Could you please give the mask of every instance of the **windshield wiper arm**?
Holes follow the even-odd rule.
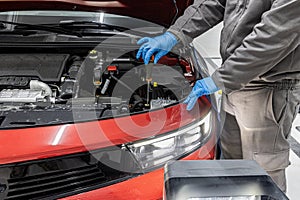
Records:
[[[104,29],[120,31],[126,31],[130,29],[123,27],[109,24],[93,21],[78,21],[68,20],[66,21],[60,21],[58,25],[62,27],[82,28],[91,28]]]
[[[93,21],[81,21],[68,20],[64,21],[60,21],[59,23],[53,24],[40,24],[43,25],[59,27],[62,27],[68,29],[80,30],[85,29],[104,29],[112,31],[125,32],[138,36],[144,36],[146,33],[141,32],[133,30],[130,29],[125,27],[109,24]]]
[[[80,33],[66,29],[65,29],[61,27],[56,27],[43,25],[39,25],[23,23],[14,22],[10,21],[6,21],[0,20],[0,23],[4,24],[8,24],[15,25],[14,30],[38,30],[50,32],[56,33],[69,35],[73,35],[78,37],[82,37],[82,35]]]

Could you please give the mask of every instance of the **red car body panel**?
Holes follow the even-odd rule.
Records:
[[[132,142],[141,139],[175,130],[192,122],[201,117],[198,111],[191,112],[187,112],[184,104],[177,105],[151,112],[129,116],[97,121],[86,122],[71,124],[47,126],[30,128],[19,128],[8,130],[1,130],[0,141],[6,141],[0,147],[0,164],[11,163],[45,158],[75,153],[111,146]],[[201,113],[206,114],[210,108],[210,104],[207,98],[204,97],[199,100],[199,106],[202,107]]]
[[[192,0],[177,0],[176,4],[178,8],[178,14],[176,14],[176,8],[173,0],[146,0],[142,1],[138,0],[120,0],[118,1],[102,0],[39,0],[0,0],[0,11],[28,10],[54,10],[77,11],[97,11],[130,16],[136,18],[143,19],[159,24],[166,26],[170,26],[174,19],[182,15],[186,7],[192,3]]]
[[[60,199],[63,200],[93,200],[97,199],[114,200],[126,200],[130,199],[141,200],[155,200],[162,199],[163,194],[164,176],[164,171],[162,168],[157,170],[120,183],[88,192]],[[215,151],[215,137],[211,137],[209,141],[203,146],[199,149],[181,160],[210,160],[214,159]],[[149,183],[154,183],[150,187]]]
[[[209,101],[205,96],[198,100],[199,109],[194,109],[188,113],[185,104],[178,104],[162,109],[153,110],[141,113],[100,120],[96,119],[91,121],[59,124],[31,127],[1,129],[0,138],[2,142],[0,146],[0,165],[17,164],[18,163],[74,154],[137,141],[153,136],[171,132],[197,121],[206,115],[211,110],[211,105]],[[175,19],[182,15],[186,7],[192,4],[193,0],[177,0],[178,14],[173,0],[148,0],[144,1],[136,0],[119,0],[117,1],[89,0],[0,0],[0,11],[41,10],[82,11],[96,11],[129,16],[150,21],[164,26],[169,27]],[[150,200],[161,199],[163,195],[163,185],[164,181],[163,168],[161,168],[108,186],[82,193],[62,198],[64,200],[92,200],[97,199],[114,200],[141,199]],[[189,154],[184,155],[183,160],[206,160],[215,158],[215,150],[216,138],[214,130],[213,130],[210,138],[202,144],[201,148]],[[173,62],[177,63],[177,60],[168,59],[164,62]],[[77,114],[75,110],[73,113],[75,120]],[[168,65],[169,63],[160,63]]]

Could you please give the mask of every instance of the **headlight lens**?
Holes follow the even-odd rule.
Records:
[[[178,130],[177,131],[158,136],[148,139],[131,143],[126,145],[130,151],[136,158],[140,164],[142,169],[146,171],[154,168],[163,165],[170,160],[178,158],[184,155],[200,146],[210,135],[211,129],[211,124],[212,116],[210,111],[202,120]]]

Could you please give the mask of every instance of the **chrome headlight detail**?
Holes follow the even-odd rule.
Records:
[[[143,140],[127,144],[126,145],[130,151],[135,157],[140,164],[142,169],[147,171],[147,170],[163,165],[167,162],[171,160],[177,159],[194,150],[200,146],[203,142],[207,140],[210,135],[212,129],[211,127],[212,115],[210,111],[203,119],[197,122],[178,130],[178,131],[168,133]]]

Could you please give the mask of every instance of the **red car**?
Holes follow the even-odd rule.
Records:
[[[153,200],[162,198],[163,190],[163,166],[169,161],[181,159],[190,160],[215,159],[216,151],[217,114],[212,108],[214,96],[200,98],[196,107],[190,112],[186,111],[186,105],[182,103],[191,90],[191,84],[196,80],[207,75],[204,61],[193,47],[179,47],[165,56],[156,64],[143,65],[143,61],[135,58],[138,47],[137,40],[145,36],[154,36],[160,34],[191,4],[190,0],[175,1],[167,0],[147,1],[127,0],[113,1],[53,0],[0,0],[0,64],[0,199],[18,200],[37,199],[62,199],[69,200],[104,199],[108,200],[129,199]]]

